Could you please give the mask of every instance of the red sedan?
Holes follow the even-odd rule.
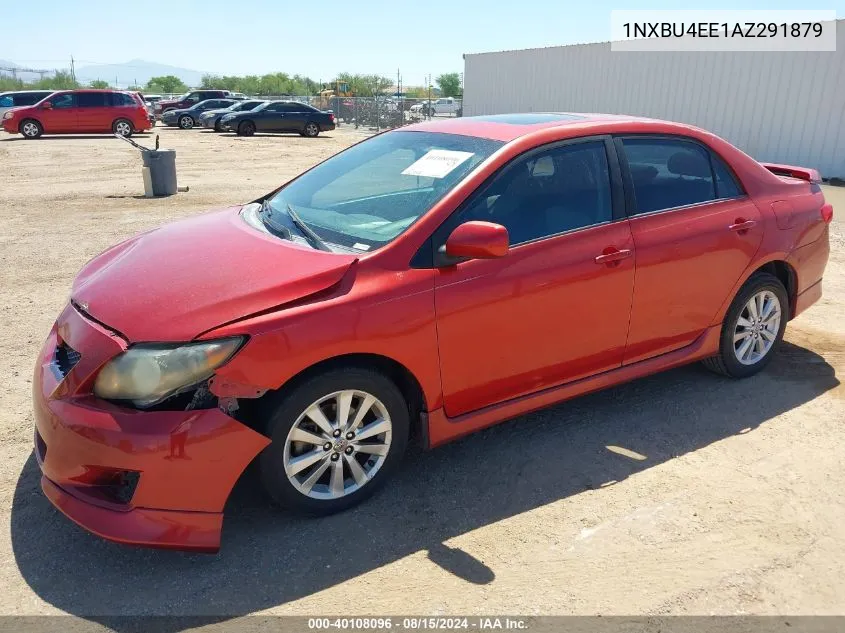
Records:
[[[282,506],[316,515],[344,510],[369,496],[395,471],[413,434],[428,448],[537,408],[696,360],[734,379],[752,376],[772,359],[788,321],[819,299],[829,250],[828,225],[832,217],[815,170],[757,162],[711,133],[685,125],[630,117],[565,114],[519,114],[433,121],[378,135],[349,148],[253,203],[200,215],[141,234],[102,253],[83,268],[40,356],[35,374],[36,451],[46,495],[68,517],[99,536],[125,543],[205,551],[219,548],[224,503],[244,468],[258,456],[264,488]]]

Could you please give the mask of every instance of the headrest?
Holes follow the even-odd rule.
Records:
[[[634,164],[630,164],[629,167],[632,179],[637,184],[646,184],[658,176],[658,171],[653,165]]]
[[[709,161],[705,157],[700,154],[689,151],[678,151],[670,156],[667,165],[669,172],[678,175],[704,178],[705,177],[711,177],[711,173]]]

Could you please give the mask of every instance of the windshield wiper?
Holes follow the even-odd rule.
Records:
[[[295,225],[302,233],[310,245],[315,249],[329,252],[333,252],[329,246],[300,218],[290,203],[286,203],[287,213]]]
[[[264,199],[261,204],[259,215],[264,226],[272,233],[285,240],[292,241],[292,235],[290,230],[284,226],[276,225],[271,218],[272,208],[269,204],[269,199]]]

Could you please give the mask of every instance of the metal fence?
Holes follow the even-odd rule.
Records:
[[[367,97],[335,97],[272,95],[255,95],[247,98],[274,101],[293,101],[307,104],[322,110],[332,111],[335,115],[337,125],[342,126],[347,125],[372,131],[390,129],[435,118],[462,117],[462,100],[453,98],[414,98],[389,96]],[[161,95],[167,99],[182,95]]]
[[[399,127],[429,119],[462,116],[462,103],[461,99],[445,98],[437,98],[425,99],[389,96],[369,97],[330,97],[308,96],[257,96],[252,98],[270,100],[281,100],[305,103],[322,110],[332,111],[335,115],[337,125],[345,125],[377,131]]]
[[[456,117],[462,116],[462,100],[452,99],[420,99],[399,97],[333,97],[326,99],[316,97],[304,102],[324,110],[332,110],[339,125],[351,125],[357,128],[361,127],[377,131],[384,129],[391,129],[433,118]]]

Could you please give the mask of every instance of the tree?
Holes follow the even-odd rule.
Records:
[[[147,83],[145,88],[148,92],[177,93],[186,92],[189,88],[177,77],[172,75],[152,77]]]
[[[52,77],[45,77],[31,84],[31,87],[35,89],[44,89],[61,90],[74,89],[79,87],[79,85],[68,71],[56,71]]]
[[[110,88],[110,84],[106,81],[98,79],[90,82],[88,87],[95,89],[106,89]]]
[[[72,77],[69,72],[63,71],[56,71],[52,76],[48,76],[34,81],[26,82],[19,78],[0,75],[0,91],[33,89],[56,90],[74,89],[80,86]]]
[[[346,73],[340,73],[337,77],[337,82],[347,83],[351,91],[357,96],[374,96],[379,95],[387,88],[394,84],[390,78],[372,74],[367,75]],[[333,87],[334,83],[328,87]]]
[[[446,97],[461,97],[461,89],[459,73],[447,73],[438,76],[435,80],[441,92],[441,96]]]

